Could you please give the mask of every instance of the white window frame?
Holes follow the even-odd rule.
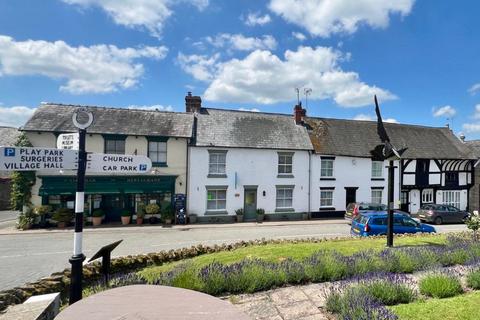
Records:
[[[284,186],[280,187],[276,187],[276,209],[292,209],[293,207],[294,187],[292,186]],[[286,191],[290,191],[291,193],[291,197],[286,196]],[[279,201],[283,201],[283,206],[279,206]],[[290,205],[286,206],[286,201],[290,201]]]
[[[320,208],[331,208],[335,206],[333,206],[334,200],[334,189],[321,189],[320,192]]]
[[[460,209],[461,201],[461,194],[459,190],[446,190],[442,192],[442,204],[452,206],[457,208]]]
[[[148,156],[154,164],[166,164],[167,162],[167,142],[165,141],[161,141],[149,140],[148,143]],[[164,160],[159,158],[161,157],[159,156],[164,156]],[[152,148],[155,144],[156,148]],[[160,150],[160,149],[164,149],[165,150]],[[155,149],[157,150],[152,150]]]
[[[209,152],[208,173],[210,175],[226,175],[226,151],[218,151],[210,150]],[[216,168],[213,171],[212,168]]]
[[[371,177],[374,178],[383,178],[383,172],[384,162],[382,161],[372,161],[371,173]],[[379,164],[379,167],[375,167],[378,166]]]
[[[209,212],[223,212],[227,210],[227,188],[225,187],[216,187],[214,188],[207,188],[206,207],[206,211]],[[215,203],[215,208],[209,208],[209,202],[211,202],[214,201]],[[225,192],[225,198],[223,199],[219,197],[219,192]],[[214,192],[215,196],[215,198],[209,199],[209,194],[210,192]],[[224,207],[219,207],[219,203],[224,203]]]
[[[289,153],[279,152],[278,155],[278,167],[277,172],[278,170],[278,175],[292,175],[293,173],[293,157],[294,153]],[[285,159],[283,164],[282,162],[281,164],[281,159]],[[285,169],[283,171],[285,172],[281,172],[281,168]]]
[[[321,165],[320,174],[321,178],[330,178],[334,177],[334,160],[336,159],[328,158],[321,158]],[[325,168],[325,163],[327,163],[327,162],[331,163],[331,168]],[[327,172],[327,170],[330,171],[331,169],[331,172]],[[330,175],[327,174],[331,173],[330,174]]]
[[[383,202],[383,189],[371,189],[371,202],[373,203],[382,204]]]
[[[426,189],[422,190],[422,196],[421,194],[423,204],[427,204],[434,203],[433,198],[434,193],[433,189]]]

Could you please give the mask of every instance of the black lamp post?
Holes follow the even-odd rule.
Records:
[[[73,256],[68,260],[71,264],[71,274],[70,289],[69,304],[72,304],[82,299],[83,262],[85,257],[82,251],[83,231],[84,196],[85,184],[85,176],[87,156],[85,148],[86,130],[93,122],[93,114],[83,107],[74,112],[72,119],[73,123],[79,130],[79,143],[78,158],[77,181],[77,187],[75,201],[75,219],[74,242]]]

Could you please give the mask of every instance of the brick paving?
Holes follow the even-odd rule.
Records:
[[[321,283],[319,284],[313,284],[281,288],[259,293],[233,296],[228,298],[235,306],[255,320],[321,320],[334,319],[324,309],[325,300],[324,295],[325,288],[331,283]]]

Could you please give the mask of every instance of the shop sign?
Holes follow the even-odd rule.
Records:
[[[69,133],[65,134],[60,134],[57,139],[57,148],[59,149],[78,150],[79,148],[79,133]]]
[[[87,172],[100,173],[109,173],[142,174],[150,172],[152,165],[151,161],[147,156],[129,155],[107,154],[99,154],[93,153],[87,155]]]
[[[52,170],[56,171],[63,170],[73,170],[77,169],[78,151],[72,150],[63,150],[48,148],[16,147],[0,147],[0,170],[9,171],[24,171],[47,170]]]

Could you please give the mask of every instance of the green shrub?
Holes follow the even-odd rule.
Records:
[[[461,284],[458,278],[454,276],[447,275],[441,274],[431,274],[422,278],[419,283],[419,288],[421,293],[427,296],[438,298],[445,298],[454,296],[462,293],[463,291]]]
[[[359,285],[359,289],[364,291],[373,297],[378,301],[385,305],[394,305],[404,303],[409,303],[415,300],[416,296],[415,291],[407,285],[395,283],[390,280],[385,280],[380,280],[375,281]]]
[[[305,271],[307,279],[313,282],[317,282],[334,281],[338,280],[343,279],[348,275],[348,267],[344,257],[334,252],[324,250],[316,253],[310,257],[306,258],[303,262],[305,266]]]
[[[25,212],[23,212],[19,214],[17,223],[16,224],[16,228],[21,230],[25,230],[30,229],[33,224],[35,221],[35,216],[30,208]]]
[[[125,209],[121,211],[121,216],[124,217],[131,217],[132,214],[130,210]]]
[[[146,205],[143,203],[141,203],[137,205],[137,213],[136,211],[137,218],[142,218],[144,217],[146,212],[145,211]]]
[[[97,209],[92,212],[92,217],[103,217],[105,214],[103,210],[101,209]]]
[[[74,216],[73,210],[66,208],[58,208],[54,213],[52,217],[55,221],[60,222],[64,222],[66,223],[71,222]]]
[[[52,211],[52,207],[49,205],[39,205],[41,206],[36,206],[33,211],[34,211],[35,215],[39,216],[43,216],[51,212]]]
[[[466,279],[467,285],[468,287],[473,289],[478,290],[480,289],[480,269],[479,269],[472,271],[468,274]]]
[[[464,264],[471,258],[470,253],[463,249],[457,248],[457,249],[446,252],[442,255],[439,256],[440,263],[444,266],[450,266],[460,264]]]
[[[148,214],[158,214],[160,212],[160,208],[158,204],[154,203],[149,203],[145,208],[145,212]]]

